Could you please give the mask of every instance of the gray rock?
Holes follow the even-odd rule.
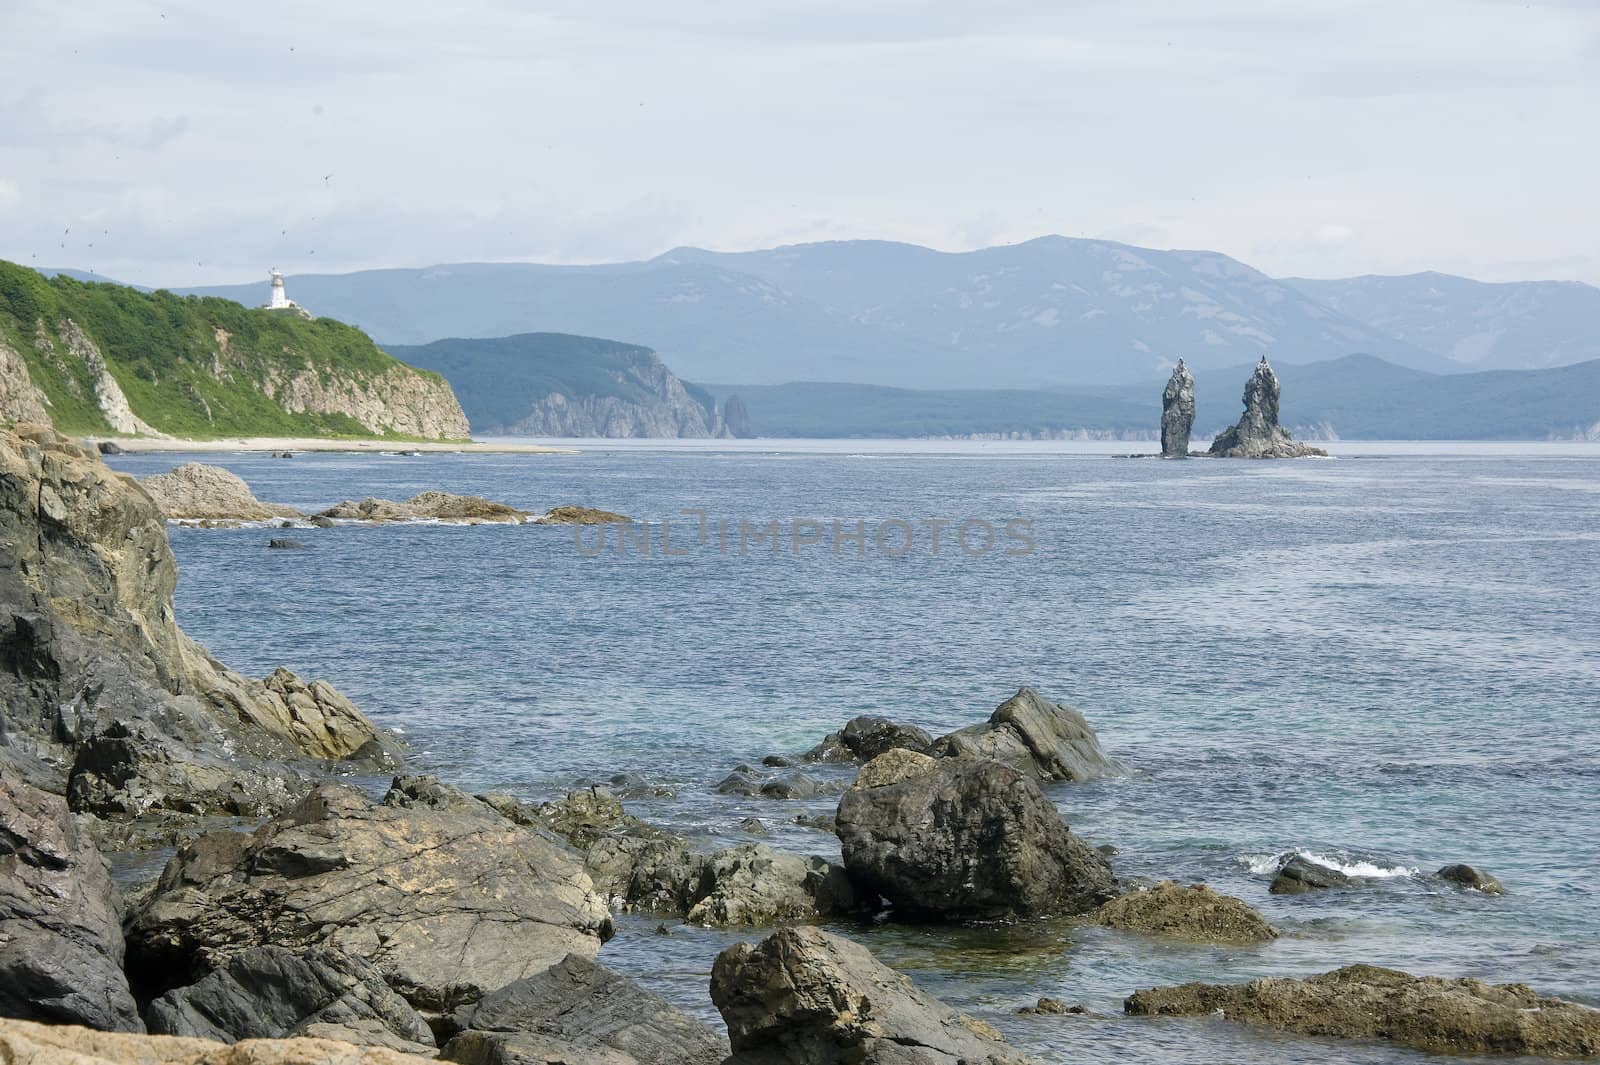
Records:
[[[990,1025],[963,1015],[917,988],[908,979],[877,961],[864,947],[813,927],[781,929],[756,946],[738,943],[719,954],[712,970],[711,996],[726,1023],[733,1052],[728,1065],[1020,1065],[1029,1060],[1012,1050]]]
[[[1243,984],[1192,984],[1139,991],[1125,1001],[1127,1014],[1150,1016],[1222,1016],[1239,1023],[1276,1028],[1312,1036],[1387,1040],[1434,1053],[1467,1054],[1503,1053],[1555,1057],[1582,1057],[1600,1054],[1600,1010],[1539,995],[1523,984],[1489,985],[1477,980],[1422,977],[1367,965],[1354,965],[1307,979],[1263,978]]]
[[[1221,945],[1242,945],[1268,942],[1277,938],[1278,932],[1256,910],[1237,898],[1220,894],[1201,884],[1187,886],[1164,881],[1148,887],[1129,891],[1103,904],[1089,915],[1088,922],[1125,931]]]
[[[252,946],[275,945],[297,950],[324,945],[370,961],[396,991],[423,1013],[444,1014],[514,980],[542,971],[570,953],[593,955],[612,932],[611,915],[576,860],[565,850],[491,812],[376,806],[354,789],[325,784],[252,834],[210,833],[184,848],[169,862],[154,891],[128,919],[128,971],[153,990],[202,976]]]
[[[429,1055],[437,1052],[433,1034],[422,1016],[386,984],[376,967],[335,949],[316,947],[294,951],[269,945],[246,949],[193,985],[170,991],[151,1002],[145,1017],[151,1033],[204,1038],[228,1043],[257,1038],[279,1038],[306,1035]]]
[[[1186,366],[1184,360],[1180,358],[1164,390],[1161,429],[1162,458],[1187,458],[1196,405],[1194,378]]]
[[[809,798],[823,793],[823,787],[817,780],[797,772],[779,776],[761,783],[758,793],[761,797],[782,800]]]
[[[382,800],[384,806],[401,809],[414,809],[457,810],[480,813],[494,807],[454,786],[443,782],[433,775],[410,774],[395,776]]]
[[[996,709],[987,722],[952,732],[932,744],[928,753],[945,758],[968,757],[1000,761],[1040,779],[1080,782],[1125,773],[1124,765],[1103,753],[1096,735],[1082,714],[1070,706],[1050,702],[1032,688],[1024,687]]]
[[[114,441],[106,440],[102,440],[97,443],[96,447],[101,455],[119,455],[127,453],[125,449]]]
[[[1341,871],[1296,854],[1288,858],[1279,868],[1269,888],[1271,894],[1301,894],[1313,891],[1354,886],[1356,881]]]
[[[1295,441],[1279,423],[1280,385],[1264,354],[1245,387],[1243,398],[1245,409],[1238,423],[1219,434],[1213,441],[1209,450],[1210,456],[1232,458],[1285,458],[1327,455],[1326,451]]]
[[[851,912],[857,908],[857,896],[843,868],[818,857],[803,857],[778,851],[761,844],[743,844],[704,855],[698,864],[698,881],[688,895],[689,906],[684,915],[691,923],[720,926],[739,925],[765,925]]]
[[[312,517],[308,520],[310,524],[318,528],[333,528],[338,524],[332,519],[320,514]]]
[[[1496,877],[1465,864],[1450,864],[1438,870],[1435,876],[1440,879],[1454,883],[1463,887],[1494,895],[1504,894],[1504,887]]]
[[[852,719],[839,731],[828,735],[815,747],[802,756],[802,760],[812,762],[866,762],[893,748],[904,748],[920,752],[925,750],[932,744],[932,738],[923,730],[914,726],[899,725],[885,718],[863,715]]]
[[[753,430],[747,406],[740,396],[732,394],[725,399],[723,409],[723,420],[728,435],[740,439],[753,437],[755,434]]]
[[[301,550],[305,549],[306,545],[300,541],[290,538],[270,538],[267,545],[268,549],[283,550]]]
[[[461,1031],[444,1047],[443,1058],[468,1065],[516,1065],[556,1061],[578,1065],[720,1065],[729,1052],[726,1040],[713,1029],[630,980],[575,954],[539,974],[516,981],[484,997],[476,1006],[458,1012],[452,1022]]]
[[[852,787],[839,803],[837,829],[846,869],[864,897],[883,896],[900,915],[921,919],[998,919],[1015,916],[1067,915],[1086,912],[1110,897],[1114,883],[1108,863],[1091,845],[1071,833],[1060,813],[1027,775],[993,760],[965,759],[935,761],[926,771],[874,787]]]
[[[80,835],[64,800],[17,780],[0,779],[0,1016],[126,1032],[145,1030],[122,970],[124,947],[116,898],[105,859]]]

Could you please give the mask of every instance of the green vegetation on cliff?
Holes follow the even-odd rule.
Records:
[[[363,331],[332,319],[307,317],[295,312],[250,309],[232,301],[45,276],[0,260],[0,344],[20,355],[33,390],[57,428],[73,434],[154,431],[187,437],[250,436],[351,436],[466,437],[467,427],[449,387],[438,374],[407,367],[376,346]]]

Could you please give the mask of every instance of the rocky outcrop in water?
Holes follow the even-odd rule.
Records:
[[[749,438],[755,436],[747,406],[740,396],[734,394],[727,397],[723,406],[723,421],[728,435],[741,439]]]
[[[319,518],[377,523],[415,521],[435,521],[454,524],[501,523],[519,524],[527,521],[531,515],[511,506],[470,495],[459,495],[430,489],[402,502],[370,497],[357,501],[343,501],[319,513]]]
[[[1445,866],[1433,874],[1438,878],[1466,888],[1479,891],[1485,894],[1499,895],[1504,893],[1504,887],[1497,878],[1472,866],[1458,863]]]
[[[878,962],[864,947],[812,927],[783,929],[755,946],[741,942],[719,953],[712,970],[711,995],[728,1028],[733,1054],[727,1065],[1026,1065],[1030,1060],[1009,1048],[993,1027],[962,1014],[920,990],[905,977]]]
[[[0,1016],[121,1031],[144,1031],[122,968],[124,949],[118,906],[106,862],[78,831],[64,801],[23,782],[0,778]]]
[[[1413,976],[1404,972],[1358,964],[1307,979],[1268,978],[1241,984],[1212,985],[1197,983],[1139,991],[1126,1000],[1125,1011],[1132,1015],[1222,1016],[1233,1021],[1323,1037],[1383,1039],[1435,1053],[1466,1054],[1500,1053],[1579,1058],[1600,1054],[1600,1010],[1539,995],[1522,984],[1490,985],[1477,980]]]
[[[1238,423],[1219,434],[1213,441],[1209,450],[1210,456],[1230,458],[1288,458],[1327,455],[1325,451],[1296,441],[1279,423],[1280,383],[1264,355],[1244,388],[1243,400],[1245,409]]]
[[[1255,910],[1239,899],[1217,893],[1205,885],[1180,886],[1168,880],[1146,888],[1134,890],[1105,903],[1088,916],[1089,923],[1143,934],[1225,945],[1241,945],[1267,942],[1277,938],[1278,932]]]
[[[1002,763],[976,758],[904,761],[899,751],[879,756],[897,762],[892,771],[880,774],[874,762],[863,768],[858,784],[844,795],[838,807],[837,829],[846,870],[864,896],[888,899],[896,914],[915,919],[991,920],[1011,917],[1078,914],[1089,911],[1112,895],[1113,879],[1105,857],[1070,831],[1064,818],[1028,775]]]
[[[566,1065],[720,1065],[728,1055],[728,1042],[714,1029],[629,980],[584,957],[572,955],[543,972],[502,987],[451,1018],[458,1033],[446,1044],[442,1058],[467,1065],[516,1065],[551,1062]]]
[[[997,708],[986,722],[950,733],[932,744],[928,752],[941,758],[973,758],[998,760],[1042,780],[1083,781],[1125,773],[1124,766],[1104,753],[1096,735],[1082,714],[1072,707],[1047,700],[1032,688],[1024,688]]]
[[[1269,887],[1270,893],[1277,895],[1303,894],[1313,891],[1355,886],[1356,881],[1338,869],[1312,860],[1299,853],[1289,857],[1278,869]]]
[[[306,760],[393,754],[393,746],[346,700],[325,685],[307,695],[291,673],[272,686],[230,671],[177,628],[172,601],[177,575],[161,511],[133,479],[110,471],[96,453],[39,425],[0,430],[0,619],[0,761],[45,790],[68,794],[74,809],[109,816],[139,815],[154,810],[185,814],[266,814],[282,808],[322,769]]]
[[[867,762],[890,750],[898,748],[924,752],[932,743],[932,737],[925,731],[914,726],[901,725],[881,717],[863,715],[852,719],[841,730],[829,734],[816,746],[800,757],[803,762]]]
[[[445,1014],[517,979],[540,972],[572,953],[592,957],[612,931],[610,913],[576,860],[561,847],[486,810],[482,812],[376,806],[354,789],[325,784],[252,834],[211,832],[180,850],[164,871],[154,891],[127,919],[128,970],[135,983],[155,990],[202,977],[253,946],[274,945],[297,951],[326,946],[366,960],[414,1007],[426,1013]]]
[[[295,518],[303,516],[298,510],[284,505],[264,503],[256,499],[246,481],[228,470],[198,462],[191,462],[178,467],[167,474],[153,475],[140,480],[140,485],[151,497],[167,518],[178,520],[264,521],[281,518]]]
[[[342,952],[322,947],[293,951],[277,946],[257,946],[241,952],[193,985],[168,992],[151,1002],[145,1014],[150,1033],[211,1039],[232,1044],[241,1040],[306,1036],[368,1046],[378,1046],[430,1056],[437,1053],[434,1037],[424,1018],[386,984],[376,967]]]
[[[1162,458],[1187,458],[1189,451],[1189,443],[1196,409],[1195,382],[1183,359],[1180,358],[1163,392],[1163,410],[1161,424]]]
[[[544,515],[536,520],[536,524],[575,524],[580,525],[622,523],[629,523],[632,519],[624,515],[600,509],[576,505],[563,505],[551,509]]]

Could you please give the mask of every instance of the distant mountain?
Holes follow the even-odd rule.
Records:
[[[442,376],[400,364],[362,332],[331,318],[311,319],[291,310],[249,309],[231,301],[135,290],[126,286],[84,282],[65,275],[52,277],[0,260],[0,421],[47,421],[67,433],[165,435],[201,438],[225,436],[386,436],[460,439],[470,434],[465,416]]]
[[[1555,281],[1504,283],[1487,283],[1433,272],[1402,276],[1368,276],[1335,280],[1285,279],[1287,283],[1343,315],[1449,359],[1466,369],[1521,369],[1564,365],[1600,357],[1600,289],[1582,283]]]
[[[289,295],[314,312],[351,320],[389,344],[543,331],[602,336],[653,348],[685,378],[754,384],[825,380],[909,387],[1045,387],[1069,382],[1104,384],[1142,380],[1184,355],[1195,368],[1228,366],[1268,354],[1277,362],[1306,362],[1363,351],[1428,370],[1450,367],[1441,357],[1369,327],[1233,259],[1211,252],[1152,251],[1104,241],[1047,237],[1012,246],[958,254],[878,241],[833,242],[730,255],[683,247],[649,261],[599,266],[479,264],[289,277]],[[264,299],[265,284],[185,290],[253,302]]]
[[[420,346],[390,346],[389,353],[409,364],[438,372],[450,382],[476,433],[556,437],[669,438],[717,437],[725,433],[714,399],[704,390],[680,381],[650,349],[597,338],[536,332],[494,339],[448,339]]]
[[[1283,388],[1282,421],[1300,436],[1354,439],[1600,439],[1600,360],[1552,369],[1436,375],[1360,355],[1306,365],[1275,364]],[[1159,423],[1162,381],[1151,380],[1142,384],[1045,392],[994,390],[907,390],[848,384],[794,383],[775,386],[706,386],[720,398],[736,391],[748,409],[751,431],[758,436],[784,437],[1007,436],[1133,439],[1155,437]],[[1245,364],[1197,373],[1197,436],[1206,437],[1236,420],[1242,408],[1242,391],[1253,367]]]

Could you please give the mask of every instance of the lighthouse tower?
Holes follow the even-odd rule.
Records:
[[[270,270],[271,292],[269,302],[265,305],[266,309],[287,309],[292,308],[296,305],[286,297],[283,276],[280,270],[274,269]]]

